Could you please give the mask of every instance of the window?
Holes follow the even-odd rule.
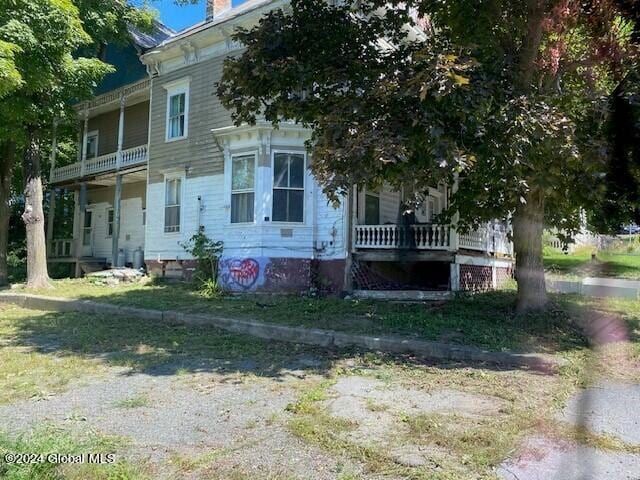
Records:
[[[302,223],[304,220],[303,209],[304,211],[304,185],[305,161],[304,154],[274,153],[273,210],[272,217],[275,222],[293,222]]]
[[[231,219],[231,223],[247,223],[254,222],[254,211],[255,195],[254,191],[255,179],[255,154],[232,157]]]
[[[165,232],[169,233],[180,232],[180,215],[181,193],[181,179],[178,178],[174,179],[168,179],[165,184]]]
[[[380,225],[380,199],[379,195],[369,192],[365,193],[365,225]]]
[[[87,136],[87,141],[86,158],[89,159],[94,158],[98,156],[98,143],[99,135],[97,131],[89,132]]]
[[[82,241],[83,246],[91,246],[92,242],[92,210],[86,210],[84,215],[83,236],[83,243]]]
[[[166,127],[166,141],[172,141],[186,138],[188,134],[189,91],[189,80],[187,79],[165,85],[167,96]]]
[[[114,209],[109,209],[107,212],[107,229],[108,237],[112,237],[113,236],[114,216]]]

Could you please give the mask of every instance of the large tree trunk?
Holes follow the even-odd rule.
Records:
[[[524,313],[544,309],[548,302],[544,274],[542,238],[544,227],[544,194],[539,190],[534,190],[527,195],[526,202],[517,208],[513,218],[513,224],[514,232],[513,236],[516,261],[516,267],[515,276],[518,284],[517,303],[517,313]]]
[[[22,218],[26,227],[27,251],[27,288],[48,288],[52,286],[49,278],[47,266],[45,229],[43,205],[43,190],[41,176],[40,152],[39,137],[37,129],[33,128],[28,130],[28,141],[23,160],[25,179],[25,208]]]
[[[9,203],[11,187],[12,171],[15,158],[15,151],[16,147],[13,142],[0,143],[0,286],[8,285],[8,267],[7,262],[8,238],[10,215],[10,208]]]

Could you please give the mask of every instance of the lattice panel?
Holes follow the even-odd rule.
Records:
[[[351,270],[354,288],[358,290],[402,290],[410,288],[407,285],[397,282],[388,279],[368,266],[360,262],[354,261]]]
[[[497,267],[496,270],[496,285],[498,289],[504,287],[507,282],[513,279],[513,268],[505,268]]]
[[[468,265],[460,264],[460,284],[461,290],[477,292],[482,291],[487,291],[492,289],[492,269],[490,266]]]

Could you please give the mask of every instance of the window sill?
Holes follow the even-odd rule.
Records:
[[[180,141],[188,139],[188,136],[184,136],[180,137],[170,138],[165,138],[165,143],[171,143]]]

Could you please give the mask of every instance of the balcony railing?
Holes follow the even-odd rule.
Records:
[[[51,182],[54,183],[78,179],[84,176],[100,174],[144,164],[148,162],[148,150],[147,145],[142,145],[122,151],[121,161],[118,165],[118,156],[117,152],[111,153],[87,160],[84,165],[80,162],[61,167],[55,168],[52,173]]]
[[[449,250],[451,243],[451,230],[449,225],[428,224],[404,226],[392,224],[388,225],[359,225],[354,228],[354,246],[358,249],[406,249],[429,250]]]

